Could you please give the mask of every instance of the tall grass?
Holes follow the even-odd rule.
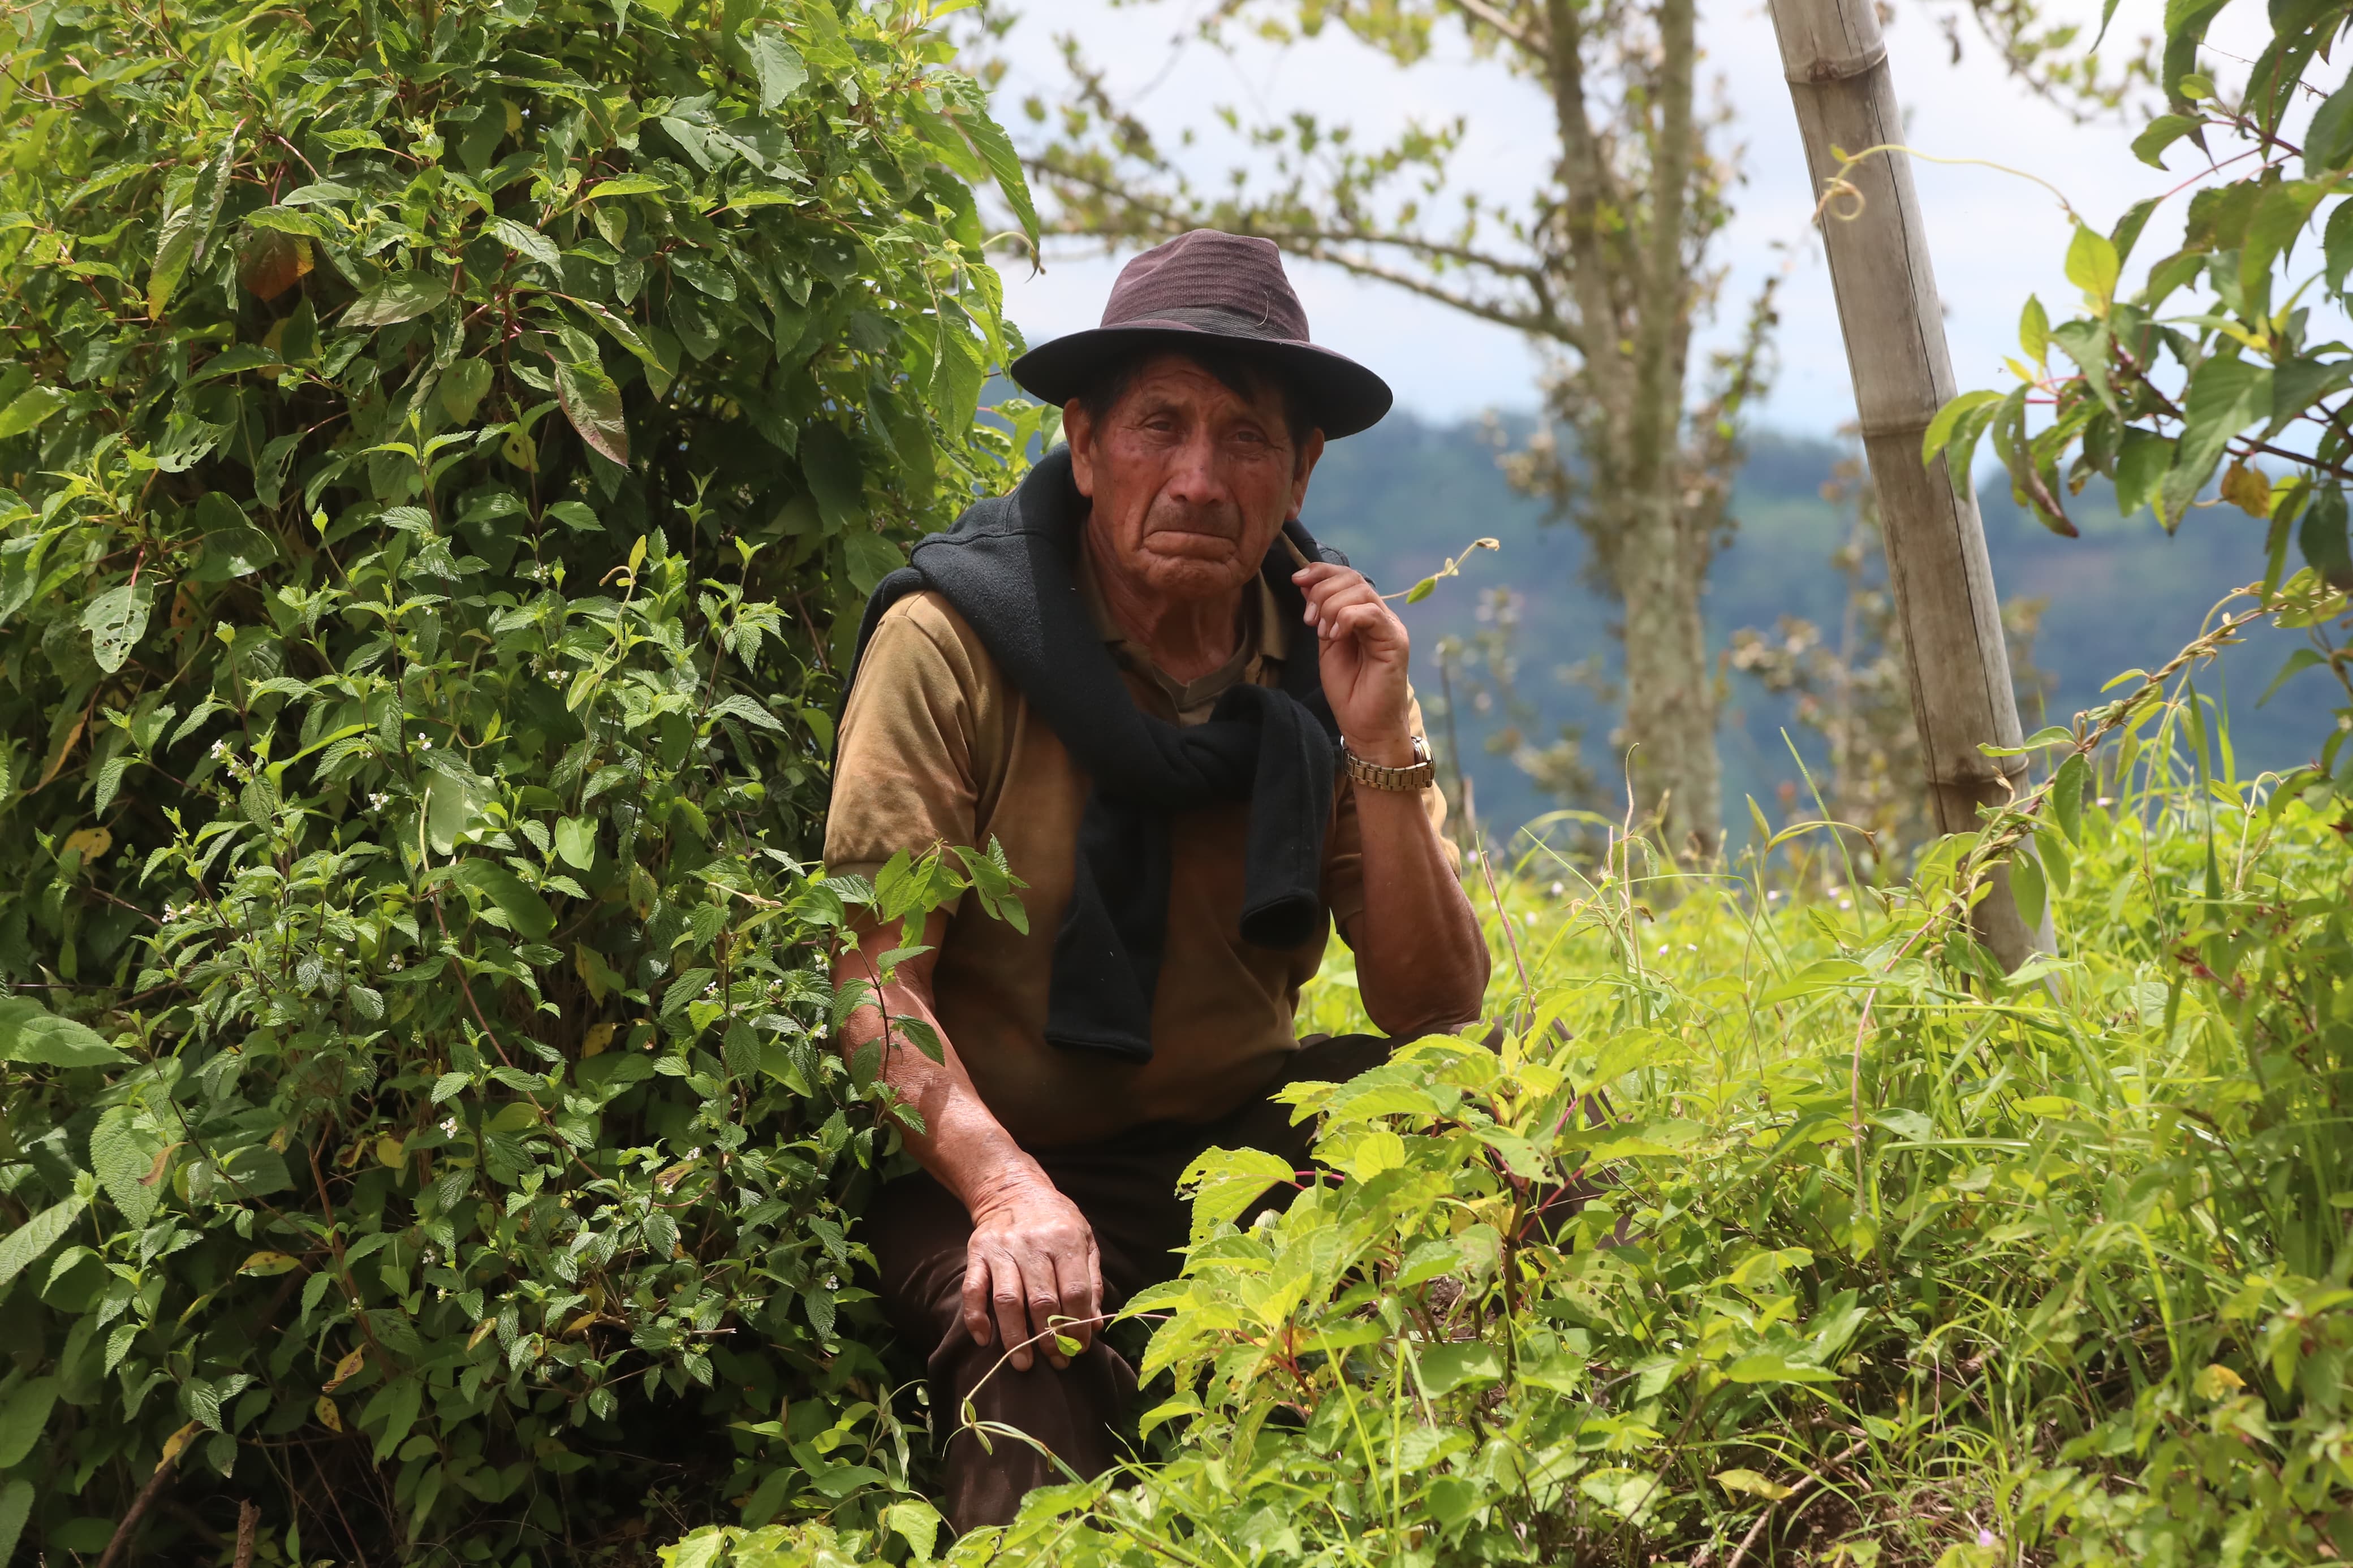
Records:
[[[1598,868],[1535,849],[1489,901],[1499,1041],[1425,1040],[1366,1079],[1298,1092],[1323,1118],[1320,1178],[1241,1152],[1197,1166],[1197,1245],[1185,1278],[1130,1305],[1158,1405],[1144,1419],[1147,1459],[1112,1476],[1037,1493],[1015,1525],[947,1548],[956,1563],[1087,1564],[1822,1563],[2290,1563],[2352,1558],[2353,1138],[2345,1112],[2353,1042],[2352,851],[2333,816],[2233,773],[2225,724],[2183,666],[2053,742],[2055,780],[1979,837],[1936,845],[1904,884],[1859,882],[1835,828],[1788,828],[1719,875],[1667,873],[1620,835]],[[1971,867],[2003,848],[2037,854],[2058,951],[2002,977],[1960,919]],[[828,1540],[806,1529],[695,1537],[678,1562],[807,1563],[821,1551],[929,1556],[930,1539]],[[1305,1027],[1362,1026],[1345,963],[1321,978]],[[1302,1185],[1289,1210],[1241,1232],[1229,1222],[1271,1178]]]

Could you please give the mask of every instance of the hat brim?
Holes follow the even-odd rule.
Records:
[[[1044,402],[1061,405],[1080,395],[1114,363],[1158,349],[1177,350],[1212,342],[1261,360],[1303,391],[1317,425],[1327,439],[1338,439],[1367,429],[1389,412],[1395,397],[1388,384],[1373,372],[1335,352],[1310,342],[1259,338],[1214,331],[1177,321],[1144,321],[1077,331],[1033,348],[1008,367],[1016,384]]]

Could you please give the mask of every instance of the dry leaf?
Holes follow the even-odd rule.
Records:
[[[156,1468],[160,1470],[173,1463],[188,1444],[203,1430],[201,1423],[191,1421],[174,1433],[167,1440]]]
[[[331,1378],[323,1386],[323,1392],[331,1394],[364,1368],[366,1353],[364,1347],[351,1351],[338,1362]]]
[[[2234,460],[2223,477],[2220,488],[2220,496],[2254,518],[2266,519],[2271,515],[2272,493],[2271,481],[2261,472]]]
[[[107,853],[113,842],[110,830],[101,826],[80,829],[68,836],[62,847],[64,851],[79,853],[84,865],[93,863]]]
[[[273,300],[291,288],[314,269],[310,241],[301,237],[264,228],[257,231],[237,258],[237,276],[241,286],[263,300]]]

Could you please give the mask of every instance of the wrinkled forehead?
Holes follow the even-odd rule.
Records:
[[[1176,349],[1143,352],[1122,369],[1123,386],[1110,411],[1114,416],[1154,405],[1176,406],[1210,416],[1247,416],[1272,424],[1280,430],[1283,419],[1285,389],[1281,378],[1267,367],[1242,354],[1220,355],[1214,359]]]

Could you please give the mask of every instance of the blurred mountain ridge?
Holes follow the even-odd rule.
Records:
[[[1416,687],[1431,712],[1434,746],[1448,746],[1435,654],[1441,637],[1469,640],[1511,621],[1511,683],[1525,705],[1518,726],[1491,696],[1484,713],[1459,700],[1453,728],[1492,843],[1557,804],[1489,740],[1509,727],[1539,750],[1573,725],[1594,786],[1586,805],[1622,801],[1622,761],[1610,754],[1613,704],[1606,699],[1620,658],[1612,605],[1584,580],[1587,544],[1573,525],[1547,521],[1545,503],[1513,491],[1497,458],[1531,431],[1525,417],[1438,424],[1399,410],[1369,433],[1330,445],[1312,483],[1303,521],[1391,593],[1408,587],[1482,535],[1500,540],[1500,552],[1479,552],[1422,603],[1402,608],[1415,640]],[[2053,683],[2042,710],[2021,714],[2028,733],[2102,701],[2101,686],[2122,670],[2158,666],[2193,637],[2217,599],[2263,574],[2264,525],[2232,508],[2201,509],[2169,538],[2147,512],[2123,520],[2102,486],[2070,502],[2081,539],[2054,536],[2013,503],[1998,471],[1978,489],[1997,587],[2006,600],[2045,601],[2031,659]],[[1848,449],[1832,440],[1765,430],[1751,434],[1732,510],[1738,528],[1714,568],[1705,609],[1712,647],[1722,651],[1738,627],[1772,634],[1781,616],[1805,617],[1836,641],[1847,589],[1831,557],[1851,537],[1852,511],[1824,498],[1823,487]],[[2227,702],[2235,769],[2242,777],[2305,761],[2316,744],[2322,671],[2295,677],[2260,710],[2255,703],[2300,637],[2263,628],[2199,689]],[[1821,747],[1792,723],[1790,703],[1720,662],[1727,684],[1720,737],[1725,769],[1726,827],[1736,844],[1746,827],[1743,795],[1755,796],[1778,824],[1802,783],[1781,733],[1787,728],[1810,768],[1821,765]]]

